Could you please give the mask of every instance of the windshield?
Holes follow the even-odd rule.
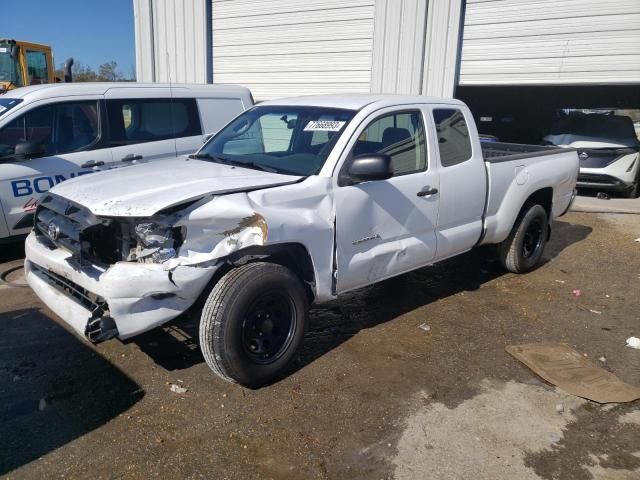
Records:
[[[0,96],[0,117],[7,113],[8,111],[23,101],[22,99],[14,98],[1,98]]]
[[[258,106],[242,114],[218,133],[195,155],[199,158],[207,158],[211,160],[281,173],[306,176],[318,173],[322,167],[339,136],[356,112],[351,110],[328,108],[292,106]]]
[[[552,126],[550,132],[551,135],[566,135],[570,134],[588,137],[637,140],[632,119],[627,116],[592,113],[588,114],[580,113],[570,113],[559,118]]]
[[[11,46],[0,44],[0,83],[14,84],[17,87],[21,86],[21,83],[19,74],[17,58],[11,58],[10,52]]]

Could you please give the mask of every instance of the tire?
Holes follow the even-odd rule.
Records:
[[[202,312],[199,335],[201,349],[206,362],[213,372],[225,380],[251,388],[257,388],[270,383],[279,377],[294,357],[302,342],[307,323],[309,305],[305,290],[299,279],[287,268],[277,264],[258,262],[244,265],[233,269],[224,275],[211,290]]]
[[[545,209],[539,204],[525,206],[518,217],[510,234],[498,247],[499,258],[504,268],[513,273],[525,273],[535,268],[538,264],[545,248],[549,232],[548,216]]]

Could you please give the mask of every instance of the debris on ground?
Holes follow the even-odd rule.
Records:
[[[582,295],[582,291],[579,289],[573,289],[572,292],[573,295],[577,297],[581,296]]]
[[[419,328],[427,332],[428,332],[432,329],[431,328],[428,324],[424,323],[420,325]]]
[[[599,357],[598,360],[601,364],[605,365],[607,361],[607,360],[606,356],[602,355],[604,356]]]
[[[607,194],[603,192],[598,192],[596,196],[599,199],[604,200],[608,200],[611,198],[610,195]]]
[[[564,284],[567,282],[564,280],[560,280],[556,279],[555,282],[562,284]]]
[[[601,315],[602,313],[602,312],[597,310],[591,309],[589,309],[590,312],[596,314]]]
[[[556,407],[556,411],[561,414],[564,412],[564,405],[562,404],[557,404]]]
[[[640,399],[640,388],[625,383],[613,374],[596,365],[565,343],[539,343],[537,344],[515,345],[506,347],[507,352],[523,363],[546,381],[560,388],[568,393],[599,403],[616,403],[629,402]],[[640,349],[640,338],[637,343]]]
[[[626,341],[626,346],[636,349],[640,349],[640,338],[634,337],[629,337]]]
[[[636,238],[634,241],[638,243],[640,243],[640,238]]]
[[[186,393],[188,389],[175,384],[171,384],[170,386],[170,390],[175,393],[182,394]]]

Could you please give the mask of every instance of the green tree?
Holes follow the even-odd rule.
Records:
[[[133,81],[130,79],[125,77],[118,69],[117,62],[113,61],[109,61],[99,66],[97,72],[88,65],[83,64],[80,62],[74,63],[72,68],[73,82],[105,82],[128,81]],[[62,81],[64,77],[64,71],[63,73],[64,64],[61,64],[59,68],[56,71],[56,77]]]

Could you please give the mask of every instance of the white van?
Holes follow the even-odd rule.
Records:
[[[54,185],[67,179],[101,170],[191,153],[197,150],[205,140],[239,114],[254,105],[250,90],[239,86],[124,83],[76,83],[72,84],[48,84],[15,89],[0,97],[0,242],[27,234],[33,223],[33,213],[41,195]]]

